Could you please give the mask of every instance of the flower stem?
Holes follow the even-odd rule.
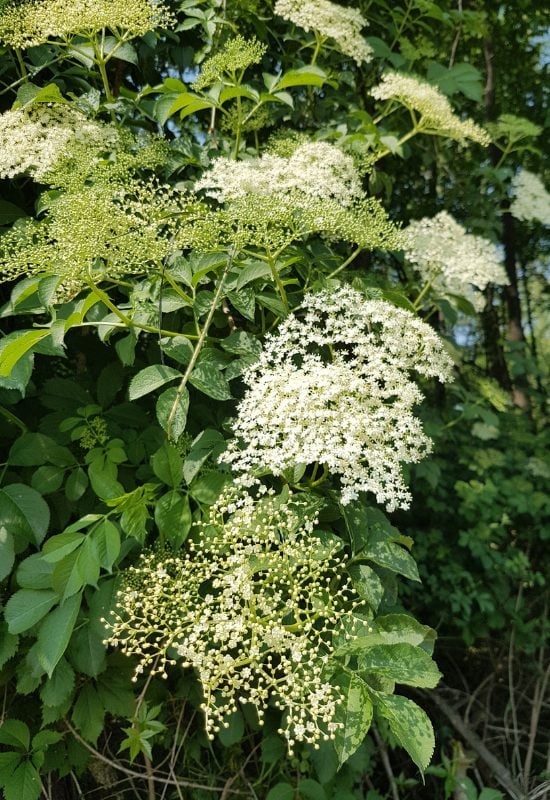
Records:
[[[413,302],[413,305],[416,311],[420,307],[420,303],[431,287],[433,282],[428,281],[422,289],[416,298]]]
[[[268,253],[267,256],[268,263],[271,270],[272,276],[274,281],[276,285],[283,304],[287,312],[290,310],[288,300],[285,289],[279,274],[274,260],[270,253]]]
[[[316,31],[314,31],[316,39],[316,43],[315,48],[313,52],[311,61],[310,65],[313,66],[315,65],[320,51],[323,44],[326,38],[322,36]]]
[[[210,309],[188,365],[179,385],[168,417],[166,430],[169,439],[172,438],[173,425],[179,403],[183,394],[184,390],[194,368],[205,342],[210,325],[217,307],[225,284],[225,280],[232,266],[236,253],[234,246],[229,253],[226,265],[220,279],[212,301]]]
[[[25,423],[15,415],[3,406],[0,406],[0,414],[6,418],[10,422],[14,425],[18,427],[23,433],[27,433],[28,429]]]
[[[28,73],[22,55],[20,48],[14,48],[21,73],[21,77],[24,83],[28,80]]]
[[[327,276],[327,279],[331,279],[344,270],[349,264],[353,262],[363,249],[361,246],[358,246],[346,260],[337,268]]]
[[[130,329],[134,329],[142,330],[149,333],[161,334],[165,336],[173,337],[183,335],[179,332],[170,331],[142,323],[135,322],[123,312],[114,304],[106,293],[94,284],[89,284],[91,290],[111,311],[114,314],[124,323],[124,327]],[[81,327],[86,324],[92,326],[103,324],[100,322],[94,322],[90,323],[83,323],[71,327]],[[190,339],[198,338],[191,334],[182,334]]]

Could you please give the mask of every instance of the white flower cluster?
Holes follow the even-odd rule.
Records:
[[[512,179],[512,192],[514,199],[510,207],[510,212],[515,218],[525,221],[537,221],[550,227],[550,195],[539,177],[529,171],[523,169]]]
[[[0,15],[0,41],[15,47],[26,48],[42,44],[57,38],[68,39],[77,34],[89,36],[104,29],[109,29],[123,40],[137,36],[141,36],[157,27],[171,25],[174,20],[166,5],[156,0],[73,0],[27,0],[23,2],[12,2],[4,6]]]
[[[109,149],[117,146],[118,134],[115,129],[102,123],[89,120],[80,112],[72,107],[60,104],[52,105],[39,104],[28,110],[22,108],[7,111],[0,115],[0,178],[11,178],[25,173],[40,182],[65,159],[74,154],[76,150],[90,150]]]
[[[347,8],[327,0],[277,0],[274,7],[274,13],[291,22],[307,31],[314,30],[323,36],[334,40],[343,54],[351,56],[358,64],[369,62],[373,56],[373,51],[360,32],[368,23],[357,9]]]
[[[332,638],[344,616],[351,616],[358,602],[347,579],[341,577],[343,561],[336,554],[340,547],[338,540],[322,541],[313,533],[316,521],[290,494],[285,498],[266,493],[257,499],[231,491],[212,508],[197,544],[188,543],[187,550],[176,555],[143,553],[138,564],[127,572],[112,619],[106,623],[110,630],[109,643],[139,660],[136,671],[165,674],[167,666],[177,664],[194,669],[202,684],[207,731],[210,736],[228,725],[227,718],[242,702],[255,705],[261,721],[270,699],[284,712],[281,732],[286,736],[291,749],[295,740],[317,744],[318,740],[332,738],[340,725],[334,720],[339,694],[324,675],[333,652]]]
[[[486,147],[490,142],[490,136],[485,130],[470,119],[461,120],[454,112],[447,98],[434,86],[414,76],[396,72],[388,72],[383,77],[381,83],[371,90],[372,96],[379,100],[394,100],[418,112],[421,116],[418,129],[423,133],[438,134],[460,141],[470,139]]]
[[[467,233],[464,227],[455,221],[449,213],[442,211],[432,218],[427,217],[410,223],[402,232],[405,255],[417,267],[424,280],[432,285],[434,291],[444,296],[455,295],[463,296],[479,311],[484,309],[485,299],[481,291],[490,283],[504,285],[508,283],[504,267],[496,246],[485,238]]]
[[[215,160],[211,168],[196,184],[195,189],[206,189],[208,194],[220,202],[237,199],[252,194],[260,195],[287,194],[298,192],[320,199],[335,199],[343,205],[348,205],[363,194],[361,182],[352,158],[336,146],[323,142],[309,142],[299,145],[288,158],[277,155],[265,154],[258,158],[239,162],[223,157]]]
[[[402,477],[401,464],[419,461],[430,449],[431,443],[413,414],[413,406],[422,399],[422,394],[410,377],[412,371],[446,381],[451,377],[451,361],[434,331],[411,313],[380,300],[366,301],[360,293],[347,286],[335,290],[306,295],[301,312],[286,318],[275,335],[267,337],[260,359],[243,375],[248,388],[239,406],[233,429],[236,436],[220,459],[246,478],[256,471],[268,471],[276,475],[299,464],[320,464],[341,479],[343,505],[349,503],[362,491],[369,491],[390,511],[408,507],[411,497]]]

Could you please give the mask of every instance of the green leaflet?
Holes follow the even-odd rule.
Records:
[[[430,655],[433,651],[436,634],[434,630],[418,622],[415,618],[405,614],[390,614],[377,617],[374,621],[367,621],[357,616],[352,618],[345,626],[346,632],[350,634],[350,638],[346,639],[339,637],[336,643],[336,649],[337,655],[352,654],[358,654],[376,645],[392,645],[405,643],[417,646]]]
[[[0,744],[15,747],[16,749],[25,751],[28,750],[30,742],[30,733],[27,725],[22,721],[15,719],[6,719],[0,726]]]
[[[12,534],[2,525],[0,528],[0,581],[9,575],[14,564],[15,558],[14,543]]]
[[[21,589],[13,594],[8,601],[5,608],[5,617],[10,634],[16,634],[26,631],[43,618],[59,599],[58,593],[49,589],[41,590]]]
[[[42,789],[38,771],[34,765],[29,761],[22,761],[9,776],[3,777],[1,774],[4,791],[5,800],[37,800],[41,793]]]
[[[372,568],[366,565],[361,564],[352,565],[349,570],[348,569],[353,585],[359,596],[365,599],[375,612],[384,596],[384,586],[382,580]]]
[[[375,645],[361,654],[359,662],[361,670],[375,672],[398,683],[425,688],[434,688],[439,682],[441,675],[435,663],[424,650],[408,643],[387,645]]]
[[[435,746],[435,739],[432,725],[427,715],[418,705],[408,698],[396,695],[390,695],[374,692],[377,710],[388,722],[391,731],[399,743],[407,752],[421,771],[425,770],[431,760]]]
[[[169,543],[176,548],[180,547],[187,537],[190,531],[192,523],[192,515],[188,495],[183,495],[176,491],[170,491],[162,496],[155,505],[155,521],[161,536]]]
[[[310,65],[293,70],[290,70],[283,74],[279,80],[270,89],[270,91],[279,91],[286,88],[297,86],[312,86],[321,87],[327,80],[327,75],[323,70],[313,65]]]
[[[105,713],[104,707],[96,688],[90,683],[84,685],[80,691],[72,712],[71,718],[74,724],[84,738],[88,741],[95,743],[103,728]]]
[[[9,377],[12,371],[22,357],[43,339],[49,335],[50,331],[42,329],[40,330],[32,330],[24,332],[18,332],[4,338],[0,352],[0,376],[5,377]]]
[[[53,707],[58,706],[64,703],[71,694],[75,683],[75,676],[74,671],[66,659],[61,657],[51,675],[45,682],[40,690],[40,696],[45,706]]]
[[[206,429],[199,434],[194,440],[184,462],[183,471],[183,476],[187,484],[190,484],[193,479],[198,473],[201,467],[207,459],[211,456],[217,455],[222,452],[225,447],[225,441],[222,435],[216,430]]]
[[[40,545],[46,534],[49,525],[50,517],[49,507],[40,494],[35,489],[19,483],[6,486],[0,490],[0,527],[5,527],[13,536],[26,542]]]
[[[22,589],[52,589],[52,580],[53,566],[44,559],[42,553],[33,553],[33,555],[26,558],[20,563],[16,573],[17,582]]]
[[[414,581],[420,582],[420,580],[416,563],[407,551],[398,544],[391,542],[374,542],[365,549],[362,553],[362,557],[380,566],[402,575]]]
[[[342,701],[339,705],[335,721],[342,723],[342,727],[337,731],[334,743],[338,757],[340,766],[355,752],[362,742],[371,725],[373,713],[373,706],[368,685],[357,675],[353,673],[349,678],[349,683],[343,691]]]
[[[18,636],[9,632],[7,623],[4,621],[0,621],[0,667],[1,667],[14,656],[17,651],[19,640]]]
[[[77,617],[81,602],[81,596],[76,594],[66,600],[47,617],[40,627],[38,638],[37,659],[46,672],[49,678],[51,678],[55,668],[67,648]]]
[[[172,441],[176,442],[185,430],[189,405],[189,393],[186,386],[181,393],[176,387],[170,387],[159,396],[156,405],[156,413],[157,419],[161,427],[169,436]]]
[[[183,478],[183,461],[178,451],[170,443],[166,443],[151,457],[151,465],[156,476],[164,483],[175,489],[179,486]]]
[[[129,400],[135,400],[159,388],[165,384],[177,378],[181,379],[181,373],[176,369],[158,364],[156,364],[145,368],[139,372],[132,378],[129,388]]]
[[[294,800],[295,794],[293,787],[290,784],[281,782],[276,784],[267,794],[266,800]]]
[[[203,363],[198,362],[190,375],[189,382],[196,388],[213,399],[221,401],[231,399],[232,395],[228,381],[215,364]]]

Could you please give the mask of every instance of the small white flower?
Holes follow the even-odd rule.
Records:
[[[351,8],[342,6],[329,0],[277,0],[274,7],[274,13],[307,31],[315,30],[324,37],[334,40],[342,52],[352,58],[359,64],[368,62],[372,59],[373,51],[360,32],[368,23],[358,9]]]
[[[479,311],[484,309],[485,299],[481,291],[490,283],[504,285],[508,283],[502,260],[495,245],[483,237],[470,234],[444,210],[432,218],[426,217],[411,223],[402,233],[405,254],[410,261],[416,265],[424,280],[431,283],[434,290],[443,296],[454,295],[464,296]]]
[[[0,115],[0,178],[11,178],[25,173],[39,181],[43,179],[77,148],[92,150],[110,149],[117,145],[119,133],[111,126],[98,122],[89,120],[79,111],[67,105],[58,104],[52,105],[41,104],[28,110],[23,109],[9,110]]]
[[[196,184],[195,189],[206,189],[208,194],[221,202],[253,195],[291,194],[297,192],[319,199],[335,199],[344,207],[363,194],[361,182],[352,158],[336,146],[323,142],[308,142],[298,146],[292,155],[287,158],[277,155],[265,154],[258,158],[238,162],[222,157],[215,160],[211,168]]]
[[[526,170],[522,169],[512,180],[512,193],[514,197],[510,207],[510,213],[517,219],[524,221],[537,221],[550,227],[550,194],[538,176]]]
[[[423,397],[410,375],[411,371],[450,380],[451,362],[434,330],[408,312],[383,301],[366,301],[359,292],[345,286],[333,292],[326,291],[305,296],[303,311],[286,318],[275,335],[266,338],[265,347],[258,360],[243,376],[248,389],[239,405],[233,428],[235,437],[220,458],[238,473],[252,474],[257,470],[267,470],[276,475],[298,464],[321,464],[340,477],[342,488],[342,503],[347,504],[361,492],[371,492],[390,510],[409,505],[410,495],[401,475],[401,464],[419,461],[430,449],[431,445],[412,409]]]
[[[486,147],[490,142],[490,136],[485,130],[470,119],[461,120],[454,112],[447,98],[434,86],[412,75],[389,71],[383,77],[381,83],[372,89],[371,95],[380,100],[395,100],[419,112],[421,116],[419,126],[423,133],[439,134],[461,141],[465,139],[470,139]]]

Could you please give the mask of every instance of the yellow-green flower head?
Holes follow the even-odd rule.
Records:
[[[140,673],[165,674],[168,665],[194,669],[202,685],[207,731],[210,737],[228,724],[226,718],[243,703],[255,705],[261,722],[270,701],[284,713],[281,730],[292,747],[297,740],[317,745],[319,740],[332,738],[341,725],[335,718],[340,693],[327,679],[327,666],[334,651],[333,638],[358,603],[347,578],[342,576],[341,542],[330,535],[323,540],[315,535],[316,518],[301,507],[299,499],[276,497],[260,487],[257,499],[232,489],[214,505],[197,544],[189,543],[183,552],[175,554],[143,554],[136,566],[127,571],[114,614],[108,622],[109,643],[137,659],[136,678]]]
[[[26,220],[9,230],[0,240],[1,272],[7,280],[25,275],[50,274],[59,276],[61,286],[75,293],[89,283],[131,274],[143,274],[160,269],[164,258],[174,250],[173,232],[176,216],[183,208],[180,195],[154,181],[145,182],[134,180],[119,186],[108,182],[82,187],[78,190],[63,193],[51,202],[44,220],[40,222]]]
[[[463,120],[455,114],[447,98],[434,86],[412,75],[395,72],[387,72],[383,77],[381,83],[372,89],[371,95],[379,100],[394,100],[415,111],[420,114],[419,129],[422,133],[440,135],[460,141],[469,139],[485,146],[489,145],[491,140],[489,134],[485,130],[470,119]]]
[[[25,49],[57,39],[67,40],[76,35],[88,36],[107,28],[118,38],[128,39],[141,36],[158,27],[169,27],[173,22],[172,16],[164,4],[155,0],[27,0],[20,3],[13,3],[4,8],[0,17],[0,41],[11,46]]]
[[[361,30],[367,25],[367,21],[357,9],[345,7],[329,0],[277,0],[274,9],[275,14],[291,22],[307,31],[313,30],[325,38],[334,40],[342,53],[351,57],[359,64],[371,61],[373,53],[372,49],[363,36]]]
[[[206,60],[203,64],[199,75],[193,86],[197,90],[209,86],[225,77],[232,81],[249,66],[260,62],[267,49],[266,45],[260,43],[254,38],[246,40],[243,36],[239,35],[225,43],[222,50]]]

